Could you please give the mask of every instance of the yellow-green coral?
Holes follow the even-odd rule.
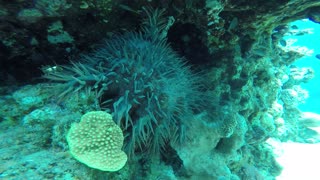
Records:
[[[122,130],[114,122],[110,114],[103,111],[93,111],[89,112],[82,116],[81,121],[73,124],[67,135],[67,140],[70,150],[70,151],[74,158],[92,168],[98,169],[104,171],[117,171],[121,169],[125,164],[127,160],[127,156],[121,149],[123,145],[123,141],[124,139]]]

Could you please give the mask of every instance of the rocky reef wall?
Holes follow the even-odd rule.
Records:
[[[285,34],[290,33],[289,22],[299,19],[310,19],[316,23],[320,23],[320,2],[316,0],[254,1],[237,0],[137,1],[52,0],[54,1],[38,0],[30,1],[17,0],[0,2],[0,102],[1,122],[0,145],[1,155],[0,176],[9,179],[21,179],[26,177],[68,179],[165,179],[272,179],[281,173],[281,168],[274,159],[273,147],[268,143],[268,139],[314,143],[319,141],[319,135],[310,133],[308,127],[317,126],[317,115],[300,112],[297,106],[307,98],[307,92],[298,85],[313,78],[313,70],[309,68],[299,68],[291,66],[294,61],[308,53],[305,49],[293,48],[282,39]],[[187,68],[177,63],[175,67],[183,67],[176,77],[195,77],[184,75],[190,72],[201,75],[201,87],[195,91],[188,91],[187,95],[196,95],[197,99],[193,97],[182,97],[175,94],[173,101],[167,99],[173,96],[150,98],[156,102],[154,106],[149,106],[145,110],[158,117],[165,118],[170,110],[171,127],[179,127],[174,133],[172,129],[163,134],[158,155],[147,153],[148,143],[139,143],[140,148],[133,148],[134,155],[128,158],[127,164],[119,172],[105,172],[90,168],[72,158],[65,138],[72,123],[79,122],[81,116],[87,112],[103,108],[107,111],[117,111],[121,106],[102,106],[115,96],[114,91],[101,95],[70,89],[71,95],[63,99],[56,99],[48,89],[55,87],[47,79],[41,78],[46,72],[58,71],[75,63],[84,56],[97,51],[104,41],[116,36],[125,38],[127,32],[146,32],[143,19],[149,18],[146,9],[164,9],[163,21],[165,25],[162,29],[164,42],[156,43],[156,50],[166,43],[170,51],[169,56],[173,59],[180,56]],[[133,120],[127,121],[133,124],[145,120],[138,108],[133,108],[127,112]],[[155,134],[167,121],[157,119],[146,134]],[[192,109],[190,102],[197,103],[202,100],[197,96],[206,98],[205,103],[210,102],[209,108]],[[150,38],[139,34],[133,42],[144,47],[144,41],[154,43]],[[124,138],[135,137],[134,131],[126,127],[124,131]],[[156,77],[172,77],[174,73],[163,71]],[[185,137],[182,143],[174,143],[173,137]],[[73,72],[87,71],[78,64]],[[125,99],[130,99],[127,89],[122,89]],[[87,70],[95,74],[94,63]],[[174,101],[177,105],[171,105],[172,109],[165,109]],[[177,91],[174,87],[162,91]],[[99,55],[95,55],[95,60],[99,61]],[[171,135],[177,132],[184,135]],[[78,83],[82,80],[74,78]]]

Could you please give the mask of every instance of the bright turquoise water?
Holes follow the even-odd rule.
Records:
[[[316,54],[320,54],[320,24],[317,24],[313,22],[306,20],[297,20],[299,21],[292,22],[291,25],[296,25],[299,29],[312,28],[314,33],[312,34],[306,34],[302,36],[292,36],[289,38],[293,38],[299,40],[293,45],[301,46],[305,46],[309,49],[313,49],[314,53],[310,56],[306,56],[296,61],[294,64],[295,65],[299,67],[311,67],[314,69],[315,73],[315,77],[307,83],[302,84],[301,87],[309,91],[309,98],[307,99],[305,104],[302,104],[298,107],[303,111],[314,112],[320,114],[320,59],[315,58]]]

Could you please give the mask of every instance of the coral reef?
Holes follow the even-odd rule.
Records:
[[[55,82],[64,83],[57,85],[53,88],[55,92],[61,92],[57,95],[62,98],[78,92],[83,91],[89,94],[95,94],[97,99],[101,99],[103,107],[111,110],[115,121],[123,130],[127,134],[125,143],[127,152],[133,155],[138,147],[142,151],[148,151],[154,153],[158,153],[166,144],[184,140],[183,126],[190,121],[190,116],[195,109],[200,109],[206,94],[200,91],[201,79],[192,73],[190,69],[177,54],[169,48],[161,34],[166,34],[165,29],[167,25],[161,16],[162,12],[157,10],[151,14],[147,11],[149,15],[143,28],[143,32],[139,33],[129,32],[106,41],[99,49],[70,66],[58,66],[56,70],[50,71],[45,71],[45,77]],[[210,106],[209,102],[206,106]]]
[[[292,65],[298,58],[310,55],[312,51],[304,47],[295,46],[293,37],[311,33],[310,29],[294,29],[287,26],[289,22],[299,19],[309,19],[319,24],[319,0],[261,1],[229,0],[148,1],[126,0],[115,1],[71,0],[46,0],[0,2],[0,101],[2,105],[0,109],[0,152],[1,156],[0,179],[199,179],[273,179],[280,174],[281,168],[276,161],[272,141],[314,143],[320,142],[320,136],[313,126],[319,126],[318,115],[300,111],[299,105],[306,100],[309,93],[300,86],[314,77],[314,71],[310,68],[300,68]],[[85,166],[72,157],[66,137],[73,123],[77,123],[86,112],[101,110],[111,114],[124,135],[124,151],[128,153],[128,162],[118,172],[105,172]],[[146,7],[160,9],[146,12]],[[49,82],[40,76],[45,76],[53,81]]]

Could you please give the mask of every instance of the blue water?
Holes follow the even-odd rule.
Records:
[[[314,112],[320,114],[320,59],[315,58],[316,54],[320,54],[320,25],[310,21],[306,20],[299,20],[291,23],[290,25],[296,25],[300,29],[313,28],[313,34],[307,34],[300,36],[293,36],[289,37],[299,40],[293,45],[300,46],[304,46],[309,49],[313,49],[314,53],[310,56],[306,56],[298,60],[293,64],[299,67],[311,67],[315,72],[315,77],[307,83],[304,83],[300,86],[305,89],[309,92],[309,97],[306,101],[306,103],[300,105],[299,108],[303,111]]]

